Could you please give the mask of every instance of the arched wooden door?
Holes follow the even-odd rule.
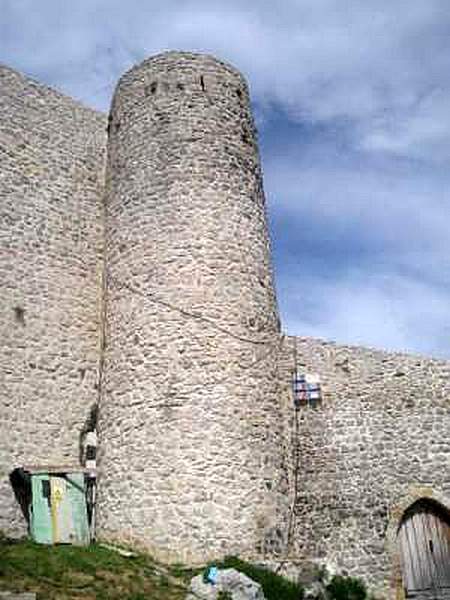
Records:
[[[415,502],[405,513],[398,531],[398,539],[402,570],[402,574],[406,597],[411,598],[434,600],[450,600],[450,514],[440,505],[436,502],[426,499]]]

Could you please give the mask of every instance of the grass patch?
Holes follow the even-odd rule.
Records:
[[[38,599],[61,600],[75,599],[80,600],[142,600],[151,598],[153,600],[185,600],[187,582],[183,576],[176,577],[166,569],[144,554],[138,554],[133,557],[124,557],[113,551],[94,544],[88,547],[66,546],[45,546],[36,544],[28,540],[17,542],[0,537],[0,589],[15,592],[35,592]]]
[[[200,573],[205,569],[190,569],[178,564],[167,567],[156,562],[148,555],[137,553],[130,557],[123,556],[113,550],[95,544],[85,547],[65,545],[51,546],[39,545],[29,540],[13,541],[0,537],[0,591],[23,592],[35,592],[39,600],[184,600],[192,577]],[[248,563],[236,557],[229,557],[222,561],[214,563],[218,568],[234,568],[261,584],[266,600],[303,600],[303,588],[263,567]],[[364,600],[354,589],[351,595],[342,596],[337,580],[332,600]],[[228,600],[227,594],[221,594],[221,600]]]

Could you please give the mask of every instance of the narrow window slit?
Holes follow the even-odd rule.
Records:
[[[22,307],[18,306],[14,306],[14,311],[16,322],[20,323],[23,327],[25,324],[25,311]]]
[[[146,96],[153,95],[156,93],[157,89],[157,82],[152,82],[152,83],[145,87],[144,90]]]

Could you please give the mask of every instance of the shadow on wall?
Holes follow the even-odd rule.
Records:
[[[29,530],[29,508],[32,499],[31,480],[30,475],[20,468],[15,468],[9,475],[10,482],[16,499],[20,507],[26,522]]]
[[[87,417],[83,427],[82,428],[79,435],[79,463],[84,465],[85,441],[86,435],[90,432],[97,430],[98,412],[98,404],[94,403],[96,404],[91,405],[88,417]]]

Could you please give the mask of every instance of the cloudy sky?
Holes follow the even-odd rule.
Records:
[[[290,333],[450,358],[450,166],[450,0],[251,0],[126,0],[0,0],[0,60],[101,110],[107,110],[115,81],[124,70],[147,56],[168,49],[207,51],[236,65],[249,80],[259,132],[270,216],[279,300],[285,330]]]

